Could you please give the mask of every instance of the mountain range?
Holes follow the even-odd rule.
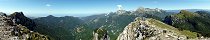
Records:
[[[9,18],[9,22],[11,22],[11,24],[2,24],[5,25],[17,26],[21,25],[22,28],[19,29],[13,28],[15,30],[21,30],[18,35],[18,37],[22,38],[22,36],[29,35],[31,36],[23,38],[25,39],[29,39],[28,40],[32,39],[39,40],[87,40],[209,40],[210,34],[209,26],[210,22],[210,14],[209,10],[183,10],[167,10],[157,9],[143,8],[141,7],[134,11],[118,10],[116,12],[112,12],[105,14],[100,14],[83,17],[76,17],[70,16],[56,17],[52,15],[51,15],[44,17],[40,17],[31,19],[27,17],[24,16],[23,12],[16,12],[8,16],[6,14],[2,14],[8,18]],[[25,29],[27,33],[21,32],[24,31],[25,31]],[[5,18],[2,15],[1,18]],[[6,37],[0,37],[1,39]],[[38,35],[36,36],[34,38],[34,35]],[[5,26],[0,26],[3,27],[7,27]],[[33,31],[34,32],[29,32],[29,31]],[[2,29],[0,30],[4,30],[6,29]]]

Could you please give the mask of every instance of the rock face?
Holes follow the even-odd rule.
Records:
[[[125,27],[122,33],[118,36],[117,40],[192,40],[192,39],[194,40],[198,40],[198,37],[196,36],[197,34],[192,32],[186,31],[180,31],[177,29],[173,27],[163,23],[154,19],[138,18],[136,18],[134,22],[132,22],[127,26]]]
[[[100,28],[98,29],[93,32],[93,37],[94,35],[93,40],[110,40],[110,39],[109,35],[108,35],[106,30]]]
[[[8,16],[11,17],[12,20],[13,18],[16,24],[20,24],[27,27],[29,30],[34,30],[34,29],[36,26],[35,22],[25,16],[24,16],[23,12],[15,12],[12,14]]]
[[[49,38],[47,36],[39,34],[39,33],[31,31],[24,26],[20,25],[21,24],[16,24],[15,21],[15,19],[13,19],[10,17],[6,16],[6,14],[2,13],[0,15],[0,40],[49,40]]]

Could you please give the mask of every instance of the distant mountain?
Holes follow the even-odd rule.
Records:
[[[87,37],[89,36],[93,36],[96,37],[95,34],[99,34],[100,36],[100,33],[94,32],[96,33],[92,32],[95,31],[97,29],[101,29],[106,30],[105,33],[107,33],[110,38],[108,39],[115,40],[116,40],[118,36],[123,30],[124,27],[125,29],[126,25],[127,25],[131,22],[134,21],[135,18],[138,17],[152,18],[157,19],[161,21],[162,21],[162,18],[163,20],[165,16],[170,15],[172,15],[168,12],[163,11],[165,10],[157,9],[141,8],[140,8],[135,11],[131,11],[119,10],[116,12],[111,12],[107,14],[95,15],[86,17],[85,16],[83,20],[85,21],[85,24],[84,24],[77,28],[75,28],[75,32],[77,30],[84,29],[80,32],[77,32],[74,34],[79,36],[75,38],[79,39],[77,40],[81,39],[83,40],[88,39],[95,39],[91,37],[92,38]],[[101,35],[103,35],[102,33]]]
[[[210,11],[210,9],[182,9],[185,10],[190,11],[190,12],[203,11]],[[165,10],[167,12],[173,12],[178,13],[182,10]]]
[[[209,28],[210,24],[209,26],[210,22],[210,21],[207,20],[210,20],[209,15],[210,17],[209,12],[205,11],[198,11],[194,13],[195,12],[190,12],[185,10],[181,10],[180,13],[168,16],[165,18],[164,22],[177,28],[181,30],[188,30],[192,31],[197,32],[206,37],[210,37],[210,31],[209,33],[210,29],[209,31],[210,27]]]
[[[160,20],[164,19],[165,16],[175,14],[174,12],[167,12],[164,10],[156,8],[157,9],[153,9],[140,7],[140,9],[139,7],[136,11],[135,10],[133,14],[132,12],[132,14],[144,17],[149,18],[154,18]]]
[[[34,19],[38,17],[36,17],[29,17],[27,18]]]
[[[14,13],[9,16],[4,13],[0,13],[0,21],[1,19],[0,24],[0,31],[1,29],[0,34],[0,40],[50,40],[50,38],[48,36],[40,34],[40,33],[29,30],[28,28],[33,27],[28,25],[35,25],[33,24],[28,23],[30,24],[23,24],[26,23],[31,22],[31,21],[26,18],[28,17],[26,17],[21,13],[23,12],[16,12]],[[22,25],[27,25],[25,26]],[[21,22],[25,22],[23,23]]]
[[[48,35],[54,39],[55,40],[67,40],[71,39],[74,40],[74,38],[73,31],[74,33],[73,29],[77,27],[79,25],[83,23],[83,21],[77,17],[68,16],[60,17],[55,17],[51,15],[50,15],[46,17],[41,17],[33,19],[33,21],[35,21],[37,25],[37,28],[36,26],[35,31]]]

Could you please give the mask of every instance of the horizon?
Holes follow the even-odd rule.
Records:
[[[10,14],[14,12],[22,12],[27,16],[37,17],[41,17],[50,15],[59,16],[76,16],[87,15],[100,14],[105,13],[114,12],[118,10],[118,9],[119,4],[122,8],[122,9],[130,11],[131,10],[135,10],[140,7],[151,8],[156,8],[166,10],[172,10],[189,9],[210,9],[210,2],[209,4],[210,0],[88,0],[90,1],[86,0],[0,0],[0,12],[4,12],[5,13]]]

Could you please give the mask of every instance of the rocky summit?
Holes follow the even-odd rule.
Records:
[[[125,27],[122,33],[118,36],[117,40],[208,40],[207,38],[199,37],[198,37],[197,33],[188,31],[187,30],[181,31],[173,27],[163,23],[157,20],[149,18],[143,18],[137,17],[139,18],[136,18],[134,22],[132,22],[127,26]]]
[[[13,19],[10,17],[3,13],[1,13],[0,16],[0,40],[49,40],[49,38],[45,35],[40,34],[37,32],[35,32],[30,30],[26,27],[20,24],[16,24],[16,23],[15,19]]]

